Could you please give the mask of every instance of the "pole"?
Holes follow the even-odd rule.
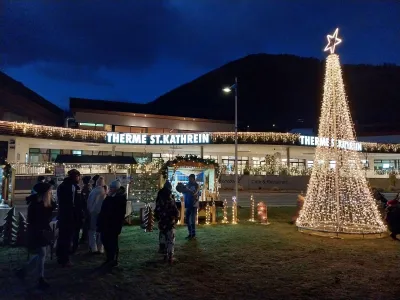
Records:
[[[239,198],[238,195],[238,119],[237,110],[238,104],[238,80],[236,76],[235,79],[235,192],[236,200],[237,202]]]

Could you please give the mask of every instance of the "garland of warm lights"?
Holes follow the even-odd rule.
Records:
[[[224,198],[223,207],[223,220],[221,222],[225,224],[229,223],[228,218],[227,208],[228,208],[227,200],[225,199]]]
[[[232,220],[231,222],[233,225],[237,224],[237,203],[236,198],[234,195],[232,198]]]
[[[250,198],[251,206],[251,215],[249,221],[251,222],[255,222],[254,213],[255,215],[254,209],[255,211],[255,203],[253,195],[251,195],[251,200]]]
[[[211,217],[210,211],[210,207],[208,203],[208,201],[205,208],[205,214],[206,218],[205,223],[206,225],[210,225]]]
[[[25,137],[42,138],[46,139],[61,140],[80,142],[106,143],[107,131],[86,130],[49,126],[38,125],[26,123],[0,121],[0,134]],[[243,144],[263,144],[286,145],[299,145],[299,134],[289,133],[265,132],[238,132],[238,143]],[[361,142],[362,146],[364,152],[373,153],[400,153],[400,144],[383,144],[377,143]],[[235,134],[231,132],[215,132],[210,134],[212,143],[217,144],[233,144],[235,140]]]
[[[195,155],[187,155],[185,156],[177,156],[172,160],[170,160],[163,164],[160,170],[160,174],[166,179],[168,175],[168,168],[173,167],[175,171],[179,168],[184,168],[182,167],[191,168],[206,168],[215,170],[215,177],[219,177],[219,164],[212,159],[206,159],[199,157]]]
[[[303,207],[296,222],[297,226],[301,229],[338,233],[370,234],[386,232],[386,228],[379,213],[377,206],[369,189],[358,153],[353,150],[347,150],[336,147],[316,147],[314,163]],[[345,92],[339,58],[337,54],[330,54],[327,58],[323,98],[318,133],[320,137],[326,137],[338,140],[355,141],[355,133]]]
[[[261,224],[266,224],[268,223],[267,212],[267,207],[265,203],[263,202],[259,202],[257,205],[257,210],[258,218]]]

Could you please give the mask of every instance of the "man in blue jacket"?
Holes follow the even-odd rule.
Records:
[[[184,194],[185,208],[185,212],[186,222],[188,226],[188,230],[189,234],[186,239],[192,240],[196,238],[196,230],[195,228],[197,216],[197,212],[199,205],[198,201],[199,199],[199,186],[195,179],[195,175],[191,174],[189,177],[189,181],[186,187]]]

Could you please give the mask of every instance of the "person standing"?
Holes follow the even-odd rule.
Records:
[[[125,189],[118,180],[111,182],[109,192],[102,205],[100,213],[98,217],[97,225],[106,254],[106,262],[102,265],[110,268],[118,265],[117,259],[118,245],[118,237],[121,232],[126,212],[126,205],[127,201],[126,196]]]
[[[99,253],[103,253],[103,247],[100,236],[97,232],[97,222],[99,213],[100,213],[103,202],[106,196],[106,193],[104,188],[105,184],[105,181],[103,177],[99,177],[96,182],[97,186],[92,190],[89,196],[87,203],[87,208],[89,215],[90,222],[89,223],[89,252],[95,254]]]
[[[158,221],[158,227],[160,231],[159,238],[159,250],[164,256],[164,260],[168,261],[172,265],[174,257],[175,233],[175,226],[179,217],[179,212],[172,194],[172,187],[169,181],[166,181],[164,187],[158,192],[155,211],[155,216]]]
[[[96,188],[97,184],[96,183],[100,176],[97,174],[93,176],[92,181],[92,189]]]
[[[28,206],[27,224],[28,222],[27,231],[27,244],[29,252],[36,254],[20,269],[17,271],[17,275],[20,279],[24,279],[29,271],[36,269],[38,276],[38,286],[41,290],[50,286],[45,280],[44,275],[44,268],[47,249],[47,246],[50,245],[53,234],[49,224],[52,218],[52,212],[54,208],[52,200],[52,187],[49,183],[39,182],[34,187],[35,193],[26,198]]]
[[[64,180],[59,186],[57,190],[57,195],[59,208],[58,213],[58,223],[59,233],[56,252],[58,263],[65,267],[71,266],[69,255],[71,254],[71,246],[74,240],[78,240],[74,236],[82,221],[82,208],[80,196],[80,189],[78,185],[80,178],[80,172],[75,169],[71,169]],[[75,251],[77,246],[75,241],[73,248]]]
[[[197,212],[199,205],[198,201],[199,195],[199,186],[195,179],[195,175],[191,174],[189,177],[189,181],[184,192],[185,210],[185,216],[188,227],[188,231],[189,235],[185,238],[191,240],[196,238],[196,226]]]
[[[88,241],[88,237],[89,219],[89,213],[87,207],[87,203],[89,195],[92,190],[92,187],[90,183],[91,179],[91,176],[84,176],[82,179],[83,185],[81,193],[82,203],[84,215],[84,217],[82,229],[82,234],[80,239],[80,243],[84,243]]]
[[[43,176],[38,176],[36,184],[34,186],[35,186],[39,183],[44,183],[46,178]],[[31,194],[35,194],[36,192],[34,188],[35,187],[33,187],[31,191]]]

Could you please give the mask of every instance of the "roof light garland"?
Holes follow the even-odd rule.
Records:
[[[386,228],[382,220],[375,202],[368,187],[358,153],[353,150],[338,148],[336,144],[332,147],[317,146],[314,161],[320,163],[314,163],[303,207],[296,222],[299,230],[317,234],[321,232],[340,234],[373,234],[386,232]],[[346,97],[339,58],[337,54],[330,54],[327,58],[325,75],[324,92],[318,131],[319,137],[328,137],[337,140],[355,141],[355,133]],[[335,42],[333,46],[325,48],[333,53],[332,47],[339,44]],[[333,37],[337,37],[337,29]]]
[[[77,142],[81,141],[83,142],[106,143],[107,131],[102,131],[86,130],[58,127],[37,125],[26,123],[0,121],[0,134],[25,137],[29,137],[59,140],[64,140]],[[288,133],[266,132],[238,132],[238,142],[241,144],[250,144],[299,145],[300,134]],[[374,153],[400,153],[400,144],[386,144],[362,142],[363,151]],[[233,132],[215,132],[210,134],[213,144],[233,144],[235,136]]]

